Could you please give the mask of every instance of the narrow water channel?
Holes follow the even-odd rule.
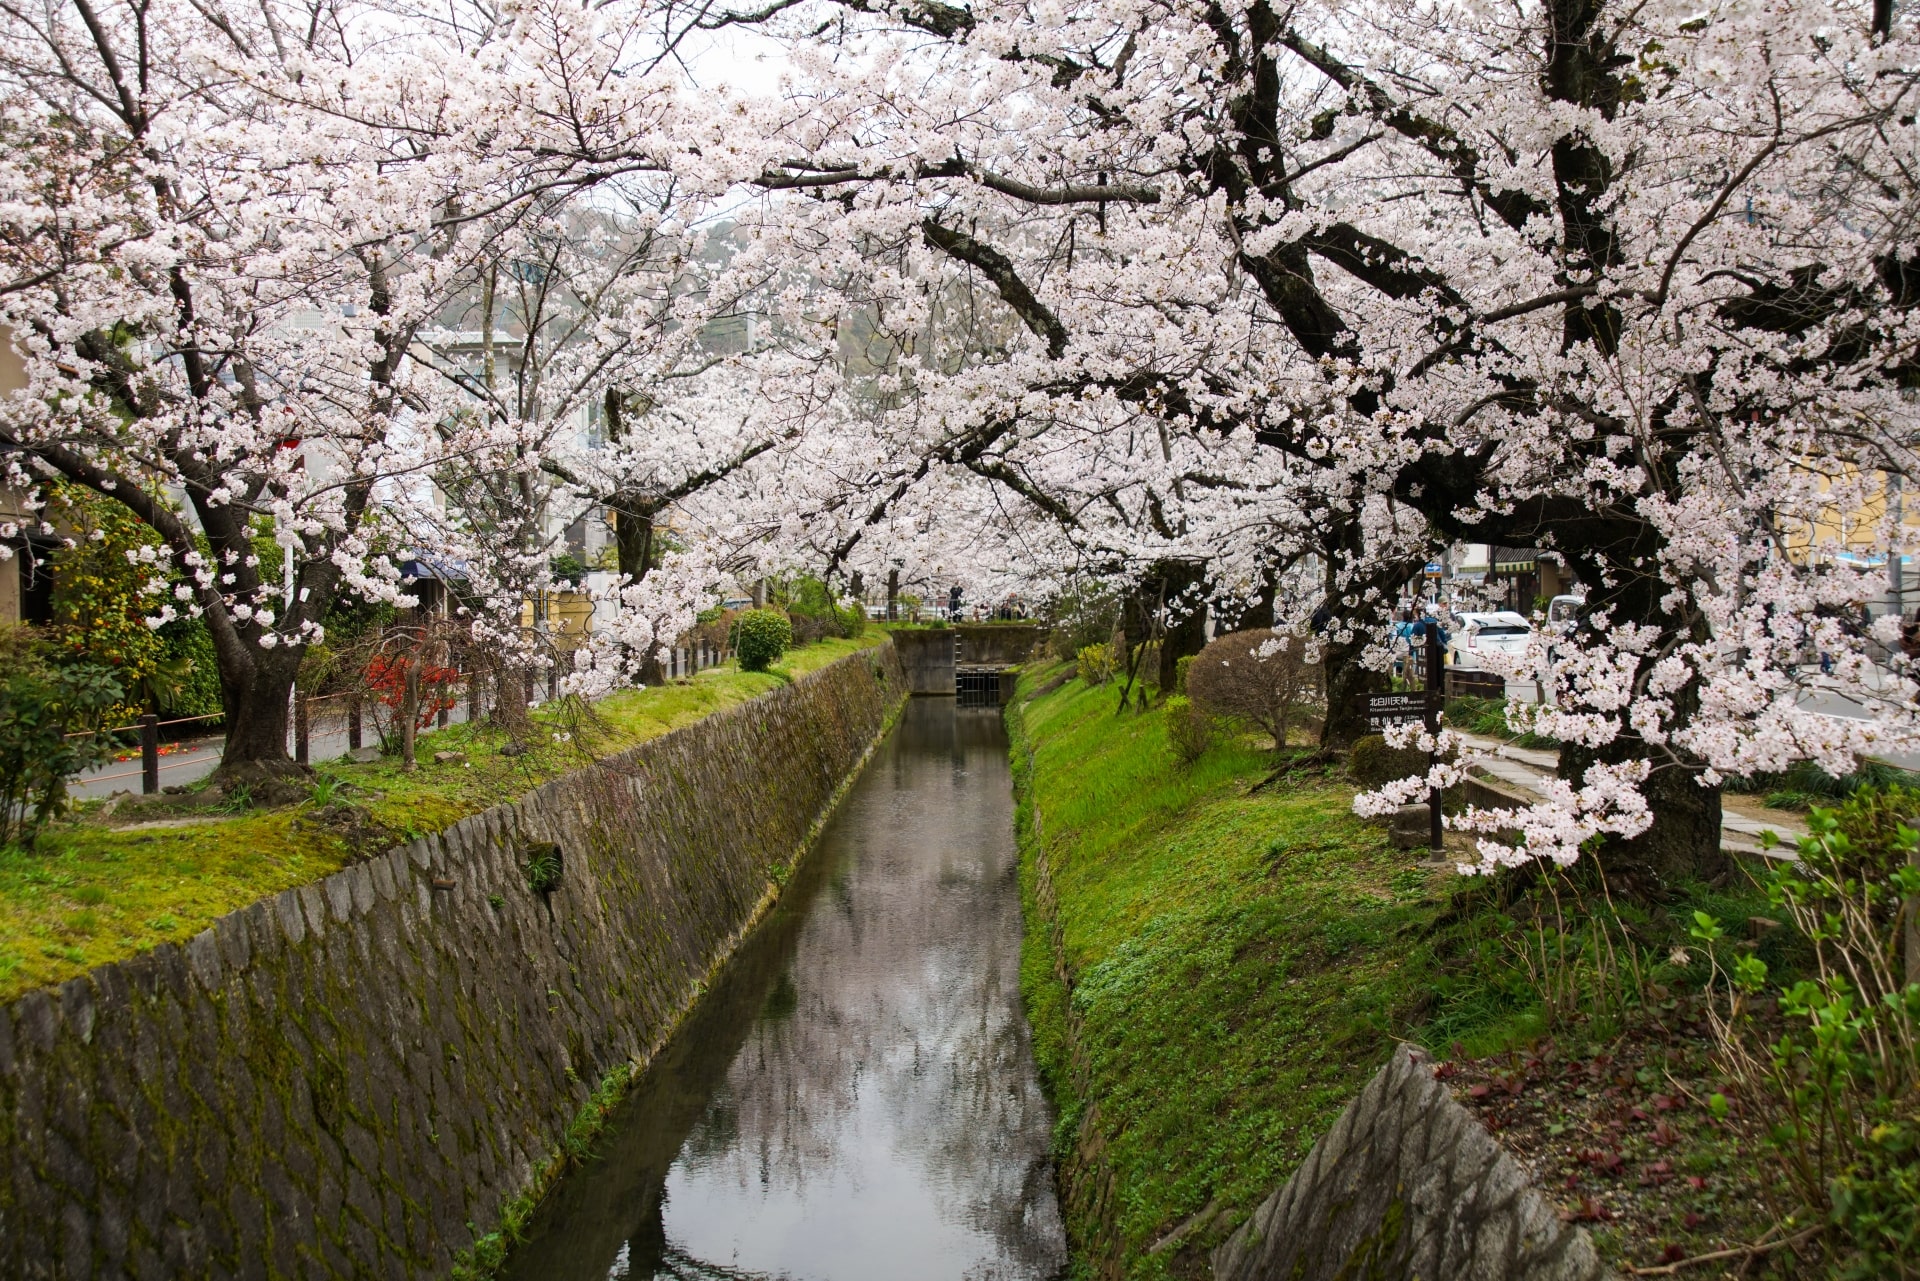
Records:
[[[1051,1115],[1039,1088],[1018,986],[1021,921],[1007,745],[997,710],[956,708],[953,699],[914,699],[853,788],[773,914],[737,954],[685,1026],[624,1103],[593,1159],[554,1189],[504,1273],[517,1281],[592,1279],[789,1278],[806,1281],[914,1278],[1007,1281],[1063,1275],[1067,1257],[1048,1156]]]

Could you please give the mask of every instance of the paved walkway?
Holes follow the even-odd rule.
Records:
[[[1476,767],[1480,776],[1526,799],[1545,798],[1543,782],[1558,769],[1558,751],[1519,748],[1491,737],[1463,732],[1461,736],[1473,750],[1486,754]],[[1764,853],[1759,838],[1762,831],[1773,830],[1782,841],[1776,852],[1790,852],[1796,839],[1807,832],[1804,823],[1787,813],[1766,808],[1746,796],[1723,795],[1722,844],[1726,850],[1746,854]]]

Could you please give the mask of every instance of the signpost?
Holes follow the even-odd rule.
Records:
[[[1424,625],[1425,689],[1411,692],[1363,694],[1359,696],[1360,708],[1370,728],[1382,729],[1389,725],[1420,721],[1429,734],[1438,734],[1444,674],[1438,622],[1429,620]],[[1430,788],[1428,800],[1430,819],[1430,846],[1436,853],[1443,848],[1441,794],[1439,788]],[[1430,752],[1428,756],[1429,771],[1438,763],[1437,754]]]

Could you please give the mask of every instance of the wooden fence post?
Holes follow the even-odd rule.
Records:
[[[142,790],[146,795],[159,792],[158,716],[149,712],[139,717],[142,767]]]

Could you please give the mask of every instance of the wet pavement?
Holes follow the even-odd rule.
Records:
[[[861,776],[775,910],[737,954],[622,1107],[592,1160],[563,1180],[541,1208],[503,1274],[523,1281],[581,1278],[788,1278],[821,1281],[903,1278],[1002,1281],[1063,1276],[1067,1257],[1048,1154],[1052,1117],[1040,1090],[1018,989],[1021,919],[1006,738],[996,709],[957,709],[953,699],[915,699]]]

